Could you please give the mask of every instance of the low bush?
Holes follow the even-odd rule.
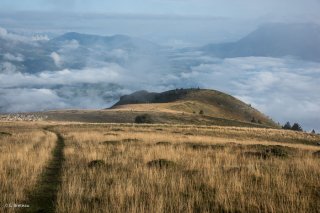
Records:
[[[135,123],[141,124],[144,123],[151,123],[153,122],[151,116],[148,114],[142,114],[144,115],[140,115],[136,116],[135,121]]]

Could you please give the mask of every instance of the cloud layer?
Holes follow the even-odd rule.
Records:
[[[245,58],[238,58],[219,60],[213,63],[206,63],[193,67],[190,72],[181,73],[180,77],[184,80],[189,81],[196,80],[204,88],[215,88],[227,92],[252,105],[283,124],[285,121],[300,122],[307,128],[315,128],[320,129],[320,125],[318,121],[320,120],[320,87],[318,86],[320,81],[320,64],[316,63],[306,62],[288,58],[283,59],[259,57],[247,57]]]
[[[159,91],[183,87],[197,87],[221,90],[235,96],[252,105],[281,123],[288,121],[299,122],[308,130],[314,128],[320,131],[320,89],[319,85],[320,79],[320,63],[315,63],[288,58],[249,57],[239,58],[219,59],[206,55],[200,51],[186,50],[167,50],[163,52],[152,53],[116,47],[109,49],[102,49],[100,44],[86,52],[84,46],[77,40],[66,41],[61,47],[49,51],[47,55],[48,63],[55,63],[56,69],[46,70],[31,73],[24,69],[24,65],[30,57],[21,53],[7,51],[0,53],[0,112],[40,111],[45,110],[70,108],[91,109],[99,109],[109,107],[122,95],[139,90]],[[0,39],[4,38],[13,43],[19,48],[19,44],[30,43],[37,46],[31,39],[13,34],[0,27]]]
[[[216,59],[199,55],[196,59],[193,54],[193,59],[196,65],[190,67],[188,71],[182,71],[171,73],[145,72],[135,74],[118,64],[111,63],[99,68],[87,68],[79,70],[66,69],[59,71],[47,71],[36,74],[0,72],[0,110],[5,112],[18,111],[29,111],[68,108],[104,108],[110,106],[121,95],[140,89],[147,89],[153,91],[160,91],[177,87],[199,86],[203,88],[217,89],[231,94],[252,105],[282,123],[286,121],[299,122],[308,129],[313,128],[320,129],[319,121],[320,117],[320,89],[318,85],[320,81],[320,64],[295,60],[288,58],[281,59],[256,57],[225,59]],[[189,61],[190,54],[176,56],[176,60],[184,60]]]

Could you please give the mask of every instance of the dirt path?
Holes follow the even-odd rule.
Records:
[[[38,181],[36,188],[33,192],[29,194],[29,199],[28,203],[31,207],[27,209],[27,212],[31,212],[46,213],[55,212],[55,206],[57,195],[58,188],[61,182],[62,168],[64,157],[63,150],[65,145],[63,137],[58,133],[49,128],[44,128],[45,131],[51,132],[57,135],[56,145],[52,153],[52,157],[45,168]]]

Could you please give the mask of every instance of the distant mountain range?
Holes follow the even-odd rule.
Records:
[[[0,37],[0,63],[7,61],[16,66],[20,71],[30,73],[36,73],[44,71],[52,71],[66,69],[81,69],[85,67],[101,66],[101,63],[116,63],[125,64],[132,59],[139,56],[149,57],[153,55],[162,55],[158,52],[161,50],[160,46],[146,40],[131,37],[123,35],[107,36],[90,35],[71,32],[47,41],[24,41],[8,39]],[[16,57],[18,55],[23,56],[23,60],[7,60],[6,54]]]
[[[28,41],[9,39],[0,35],[0,63],[8,62],[15,66],[16,69],[21,72],[34,73],[45,71],[52,71],[66,69],[81,69],[87,67],[101,67],[103,63],[117,63],[130,69],[135,61],[142,59],[152,64],[156,64],[164,70],[163,65],[170,63],[167,59],[172,57],[172,52],[161,46],[145,40],[122,35],[106,36],[90,35],[70,32],[47,41]],[[229,43],[211,44],[191,50],[200,51],[205,55],[209,55],[222,58],[244,57],[253,56],[277,57],[292,56],[300,59],[312,61],[320,61],[320,26],[313,24],[266,24],[238,41]],[[185,64],[181,64],[180,69],[185,69],[187,64],[193,63],[185,60]],[[180,48],[179,53],[186,51]]]
[[[121,48],[127,50],[138,50],[142,51],[142,50],[146,51],[155,49],[160,46],[158,45],[143,39],[130,37],[125,35],[104,36],[94,35],[83,34],[74,32],[70,32],[58,37],[54,38],[49,41],[49,44],[54,47],[60,47],[66,43],[64,42],[73,41],[77,41],[81,46],[88,47],[96,47],[106,49],[114,49]]]
[[[224,58],[243,57],[253,56],[276,57],[293,56],[304,60],[315,61],[320,61],[320,26],[315,24],[285,24],[276,23],[272,24],[267,24],[260,27],[256,30],[238,41],[234,42],[217,44],[210,44],[198,49],[205,53],[211,55]]]

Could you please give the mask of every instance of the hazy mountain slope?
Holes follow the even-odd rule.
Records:
[[[54,61],[50,58],[50,54],[42,45],[44,44],[41,42],[36,42],[29,40],[15,40],[8,38],[0,37],[0,63],[8,63],[13,64],[15,68],[10,71],[15,72],[25,72],[32,73],[40,71],[49,70],[55,68]]]
[[[32,41],[31,39],[23,41],[0,37],[0,63],[9,62],[16,66],[18,72],[37,73],[45,71],[54,71],[66,69],[81,69],[89,67],[101,67],[108,63],[115,63],[129,67],[133,66],[132,64],[142,58],[150,63],[159,64],[163,63],[163,54],[161,52],[162,48],[158,45],[143,39],[135,38],[123,35],[103,36],[75,33],[76,32],[70,32],[47,41]],[[10,54],[13,56],[22,56],[20,61],[7,60],[5,54]]]
[[[231,43],[213,44],[207,45],[201,48],[202,51],[211,55],[224,58],[255,56],[275,57],[294,56],[305,60],[316,61],[320,61],[320,26],[315,24],[278,24],[267,24],[262,26],[245,37],[236,42]]]
[[[270,119],[249,105],[227,94],[218,91],[212,90],[188,89],[179,89],[177,90],[173,90],[161,93],[149,93],[145,91],[141,91],[121,97],[119,102],[114,105],[112,109],[137,111],[166,112],[176,112],[193,114],[197,114],[202,110],[206,116],[240,121],[243,122],[250,122],[254,118],[256,121],[269,126],[276,126],[276,124]]]
[[[64,45],[68,41],[76,41],[82,46],[88,47],[92,47],[108,49],[115,49],[120,48],[128,50],[151,50],[155,49],[159,46],[151,42],[142,39],[130,37],[125,35],[102,36],[97,35],[83,34],[74,32],[70,32],[50,40],[48,43],[51,45],[56,46]]]

